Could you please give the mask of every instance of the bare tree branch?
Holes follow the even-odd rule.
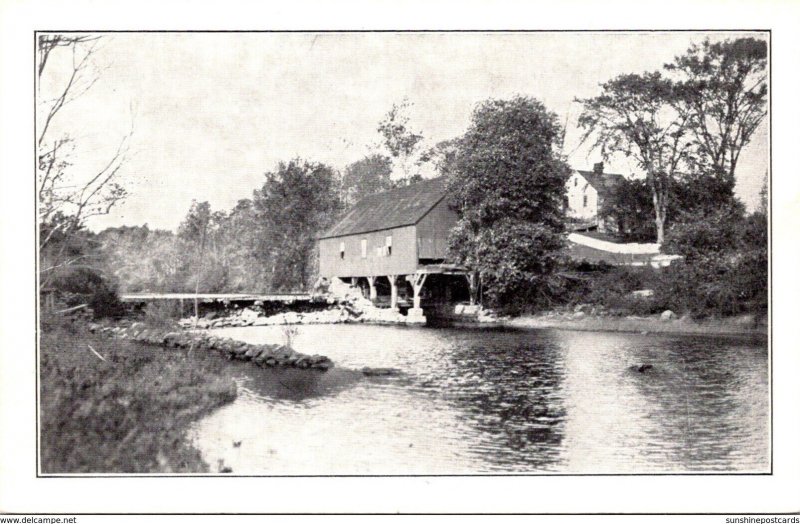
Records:
[[[73,167],[70,157],[75,148],[75,141],[67,135],[51,139],[52,123],[66,105],[80,98],[91,90],[107,67],[100,68],[93,62],[101,41],[100,35],[40,35],[38,42],[38,66],[39,88],[37,93],[42,114],[40,130],[37,138],[39,147],[38,166],[38,189],[40,230],[39,247],[42,260],[40,269],[44,286],[51,281],[60,269],[84,267],[81,262],[93,257],[84,253],[86,239],[81,237],[86,218],[110,213],[112,207],[127,196],[127,192],[115,181],[128,158],[133,127],[120,141],[115,150],[97,171],[87,177],[82,172],[74,176],[79,182],[73,183]],[[48,72],[48,64],[57,64],[56,71],[63,65],[67,76],[55,96],[42,97],[43,86],[51,86],[55,83],[43,81]],[[59,54],[58,60],[54,59],[56,50]]]

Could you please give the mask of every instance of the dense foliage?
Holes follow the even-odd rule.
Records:
[[[602,204],[598,210],[598,215],[605,220],[605,225],[623,242],[655,242],[657,238],[651,192],[645,180],[633,178],[621,180],[610,188],[603,198]],[[666,231],[675,223],[715,214],[721,209],[740,216],[744,213],[744,207],[741,202],[730,194],[727,185],[718,178],[696,173],[685,173],[669,181],[669,198],[664,218]]]
[[[330,167],[317,163],[311,163],[297,159],[286,163],[280,163],[275,171],[265,173],[266,180],[262,188],[254,193],[253,205],[259,229],[255,252],[263,259],[270,259],[272,263],[271,288],[277,290],[306,290],[312,282],[311,278],[314,271],[317,235],[334,223],[341,208],[336,186],[335,173]]]
[[[126,312],[117,295],[117,289],[115,283],[98,272],[88,267],[71,268],[60,275],[52,282],[53,286],[61,292],[61,298],[66,306],[70,307],[87,304],[96,318],[111,317],[120,317]]]
[[[746,216],[736,210],[722,209],[715,213],[698,216],[687,216],[685,220],[677,223],[670,229],[665,247],[666,251],[684,255],[686,260],[664,271],[664,281],[661,287],[661,294],[673,297],[675,307],[701,315],[714,314],[728,315],[748,311],[765,311],[768,304],[768,222],[765,213],[756,212]]]
[[[558,266],[564,221],[562,205],[569,168],[556,150],[562,132],[556,116],[535,99],[517,97],[509,100],[489,100],[479,105],[473,113],[470,127],[458,143],[458,149],[448,187],[451,203],[459,215],[459,222],[450,239],[450,253],[453,261],[465,265],[477,273],[482,287],[482,298],[488,305],[508,307],[521,304],[533,305],[547,299],[551,278]]]
[[[44,294],[56,293],[58,308],[69,308],[84,304],[88,305],[96,318],[121,316],[125,311],[117,296],[117,279],[104,268],[104,254],[97,236],[82,226],[70,226],[69,230],[52,230],[53,223],[40,225],[40,234],[51,234],[49,243],[40,250],[40,288]]]
[[[392,185],[391,175],[392,171],[392,162],[388,157],[378,154],[372,154],[347,166],[342,177],[342,196],[344,207],[349,207],[365,197],[374,194],[390,189]]]
[[[255,223],[249,215],[249,200],[247,205],[240,203],[229,213],[214,212],[208,225],[206,244],[201,255],[199,245],[185,236],[162,230],[152,230],[147,225],[130,227],[108,228],[97,235],[102,247],[104,272],[116,278],[122,292],[193,292],[198,281],[200,290],[207,292],[248,292],[264,290],[263,273],[249,246],[253,239]]]
[[[622,179],[611,187],[603,197],[602,204],[598,210],[598,217],[603,219],[608,229],[613,230],[619,239],[626,242],[650,242],[656,239],[656,230],[654,226],[654,214],[651,193],[645,181],[640,179]]]
[[[588,304],[605,308],[609,313],[644,315],[670,310],[680,315],[690,315],[696,318],[728,316],[746,312],[755,314],[756,319],[764,319],[768,305],[768,223],[766,214],[758,211],[747,215],[735,209],[722,209],[710,214],[688,216],[673,224],[668,231],[664,251],[685,257],[666,268],[593,266],[571,267],[582,277],[571,281],[559,298],[562,305]],[[652,290],[652,295],[648,297],[634,294],[638,290]]]

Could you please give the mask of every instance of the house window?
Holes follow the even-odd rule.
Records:
[[[576,176],[574,179],[574,185],[576,188],[578,184],[578,180]]]
[[[391,256],[392,252],[392,237],[393,236],[389,235],[385,237],[385,250],[386,256]]]
[[[345,258],[345,243],[342,241],[339,246],[340,258],[343,259]]]
[[[361,258],[366,258],[367,256],[367,239],[365,238],[361,240]]]
[[[588,205],[588,195],[583,195],[583,207],[587,207]]]

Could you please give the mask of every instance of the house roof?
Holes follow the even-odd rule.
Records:
[[[400,188],[368,196],[357,202],[342,219],[319,237],[320,239],[350,235],[407,226],[416,224],[436,205],[444,198],[446,187],[446,177],[438,177]]]
[[[617,184],[624,179],[624,175],[613,173],[598,173],[594,171],[578,170],[576,171],[584,177],[587,181],[601,196],[606,194]]]

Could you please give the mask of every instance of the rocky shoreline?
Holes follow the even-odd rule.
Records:
[[[360,291],[338,279],[333,279],[319,298],[327,302],[328,308],[323,310],[304,312],[291,311],[270,315],[259,304],[221,316],[210,315],[203,318],[186,318],[179,321],[181,327],[189,329],[210,329],[224,327],[265,326],[307,324],[373,323],[382,324],[406,324],[410,322],[408,317],[397,310],[376,307],[370,300],[362,296]]]
[[[694,320],[687,316],[679,317],[670,311],[650,316],[617,316],[581,311],[573,312],[548,312],[517,317],[503,320],[502,325],[512,328],[525,329],[540,329],[547,328],[584,331],[626,332],[646,334],[659,333],[699,335],[766,336],[768,329],[766,321],[750,315],[718,319]]]
[[[327,356],[302,354],[286,346],[277,344],[264,344],[254,345],[228,338],[219,337],[200,331],[173,330],[152,327],[142,323],[136,322],[128,326],[106,326],[98,324],[89,324],[89,331],[95,333],[118,339],[127,339],[150,345],[160,346],[166,349],[177,348],[187,348],[217,352],[231,360],[249,361],[261,367],[275,367],[280,366],[325,371],[333,367],[334,363]]]
[[[228,327],[264,326],[358,323],[403,325],[427,323],[425,317],[413,317],[403,314],[397,309],[376,306],[372,301],[364,297],[358,289],[335,278],[327,282],[322,292],[314,296],[316,304],[322,304],[324,308],[311,311],[287,311],[276,313],[267,309],[259,302],[246,308],[221,312],[212,312],[201,318],[190,317],[179,320],[178,324],[185,329],[210,329]],[[501,320],[494,312],[479,305],[459,304],[450,304],[447,312],[441,311],[441,305],[428,308],[432,315],[454,321],[487,324],[496,324]]]
[[[309,312],[286,312],[267,316],[256,307],[251,307],[223,316],[216,317],[212,316],[196,319],[192,317],[179,320],[179,325],[185,329],[210,329],[226,327],[263,326],[322,324],[362,323],[405,324],[408,317],[390,309],[373,308],[367,311],[361,311],[345,305],[337,305],[325,310]]]

